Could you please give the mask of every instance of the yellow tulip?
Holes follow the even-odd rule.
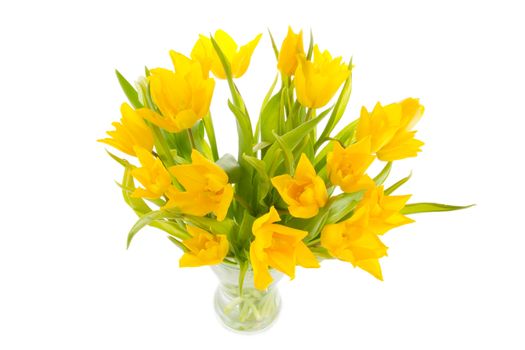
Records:
[[[180,191],[172,187],[167,194],[169,200],[165,207],[170,208],[176,207],[184,213],[197,216],[203,216],[209,213],[214,213],[219,221],[224,220],[233,197],[233,189],[232,185],[228,183],[228,176],[221,167],[210,161],[194,149],[191,154],[192,164],[186,164],[173,166],[169,169],[171,173],[184,188],[185,192]]]
[[[283,199],[289,206],[290,214],[295,217],[302,218],[310,218],[318,214],[320,208],[325,206],[328,198],[326,187],[322,179],[317,175],[313,166],[303,152],[300,158],[297,168],[293,177],[287,174],[274,177],[271,181],[274,187],[276,188]]]
[[[414,222],[415,221],[400,213],[411,196],[409,195],[393,196],[385,195],[384,192],[383,186],[373,186],[366,192],[364,197],[358,206],[358,208],[367,208],[369,216],[369,229],[376,234],[381,235],[393,228],[406,224]]]
[[[164,166],[162,162],[159,158],[153,156],[152,152],[135,146],[135,152],[142,166],[141,168],[134,168],[132,171],[132,176],[140,182],[145,188],[136,188],[131,195],[133,197],[141,197],[153,199],[159,198],[167,192],[171,186],[171,177],[168,171]]]
[[[348,78],[350,71],[348,65],[343,62],[341,56],[333,59],[328,51],[321,52],[316,44],[314,48],[314,61],[307,61],[304,55],[299,55],[299,62],[295,74],[295,85],[298,100],[303,106],[313,108],[319,108],[324,106],[330,101],[344,81]]]
[[[288,76],[292,76],[296,70],[298,63],[298,55],[304,55],[303,38],[303,34],[302,30],[296,35],[289,26],[287,35],[282,44],[278,57],[278,62],[277,66],[281,73]]]
[[[254,39],[247,44],[239,48],[236,42],[223,30],[217,30],[214,36],[214,39],[223,52],[231,67],[232,77],[238,78],[244,75],[250,63],[252,55],[262,35],[262,34],[257,35]],[[195,60],[199,61],[205,70],[211,70],[216,77],[222,79],[226,79],[226,74],[222,64],[214,48],[210,38],[201,35],[191,51],[191,57]]]
[[[161,68],[152,69],[149,77],[151,96],[160,113],[146,108],[139,109],[137,112],[146,119],[164,129],[170,132],[179,132],[192,127],[198,120],[202,118],[208,113],[212,97],[215,84],[214,80],[203,75],[203,71],[199,62],[181,59],[178,57],[173,60],[176,65],[176,72]]]
[[[373,185],[373,180],[365,173],[370,164],[373,162],[374,158],[371,154],[370,147],[370,138],[366,138],[345,148],[342,147],[338,142],[334,142],[333,151],[328,153],[327,158],[327,170],[331,183],[340,187],[345,192],[349,193],[367,189]]]
[[[184,253],[179,262],[179,267],[195,267],[207,265],[215,265],[221,263],[228,252],[229,247],[227,237],[224,235],[214,235],[202,229],[192,226],[186,226],[188,233],[193,237],[183,240],[183,245],[188,248],[188,252]]]
[[[386,161],[393,161],[416,156],[423,144],[424,143],[414,138],[416,132],[410,130],[422,116],[424,109],[417,99],[409,98],[399,103],[394,103],[383,107],[380,103],[377,103],[371,114],[363,106],[356,133],[357,141],[370,136],[372,145],[371,151],[377,154],[378,159]]]
[[[184,75],[192,73],[192,69],[195,64],[199,65],[201,69],[203,79],[207,79],[209,76],[209,69],[206,69],[199,61],[191,59],[180,53],[173,50],[171,50],[169,54],[175,69],[175,73],[179,73]]]
[[[281,220],[275,208],[271,207],[269,212],[255,220],[252,227],[252,231],[255,237],[250,247],[250,259],[254,274],[255,287],[261,290],[265,289],[270,285],[273,280],[269,272],[269,266],[286,274],[293,279],[295,275],[295,266],[298,265],[305,267],[315,268],[319,267],[319,263],[313,254],[302,240],[308,233],[304,231],[277,224],[275,223]]]
[[[132,156],[137,156],[133,147],[137,146],[151,152],[154,144],[154,139],[151,131],[144,121],[142,117],[126,103],[122,103],[120,111],[122,116],[120,123],[116,122],[111,124],[115,127],[115,131],[108,131],[107,133],[111,138],[100,139],[99,142],[105,143],[116,148],[121,151]]]
[[[370,228],[368,224],[368,209],[363,207],[355,211],[351,218],[339,223],[326,225],[321,232],[321,245],[328,250],[331,255],[341,260],[349,262],[353,265],[361,268],[381,280],[383,279],[380,265],[378,259],[386,255],[387,248]]]

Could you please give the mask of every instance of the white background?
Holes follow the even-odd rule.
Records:
[[[523,154],[525,55],[523,51],[524,13],[517,1],[353,2],[315,1],[207,2],[173,1],[79,2],[37,1],[2,2],[0,6],[0,99],[2,105],[0,131],[0,349],[261,349],[278,348],[317,349],[328,347],[355,349],[524,349],[524,289]],[[459,212],[418,215],[416,223],[390,232],[385,238],[390,256],[382,260],[385,282],[381,283],[365,273],[341,262],[325,262],[320,270],[298,269],[296,280],[280,282],[284,306],[276,326],[259,335],[243,336],[224,330],[215,318],[211,300],[217,282],[209,268],[178,269],[179,252],[160,231],[148,229],[138,235],[129,251],[125,251],[125,237],[136,217],[124,203],[113,180],[120,180],[122,168],[106,156],[103,145],[96,143],[119,117],[119,106],[124,99],[114,76],[115,67],[131,80],[143,73],[143,65],[169,67],[169,48],[188,53],[197,37],[223,27],[242,43],[264,31],[248,72],[238,83],[254,116],[276,70],[266,29],[270,28],[280,43],[289,24],[307,31],[312,28],[318,43],[336,55],[354,56],[354,90],[345,121],[350,123],[363,105],[371,108],[376,101],[393,102],[409,96],[420,97],[427,110],[418,127],[418,135],[426,144],[419,158],[395,163],[391,182],[414,170],[413,178],[400,193],[413,193],[413,201],[432,201],[459,204],[478,203],[475,208]],[[219,81],[212,108],[220,141],[220,152],[235,152],[236,139],[233,118],[225,109],[226,85]]]

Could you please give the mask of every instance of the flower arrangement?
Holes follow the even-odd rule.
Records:
[[[166,232],[170,241],[182,250],[181,267],[212,265],[221,279],[226,280],[215,296],[222,320],[233,329],[256,330],[266,327],[276,317],[280,302],[272,286],[281,273],[294,278],[296,266],[318,268],[322,259],[338,259],[366,271],[379,280],[383,279],[379,260],[386,255],[387,249],[380,237],[393,228],[413,222],[407,215],[423,212],[455,210],[463,207],[431,203],[408,203],[410,195],[393,195],[411,176],[403,178],[389,186],[384,186],[394,161],[417,156],[423,144],[412,130],[425,111],[418,99],[412,98],[386,105],[378,103],[370,110],[363,106],[359,117],[334,134],[334,129],[341,120],[350,98],[353,64],[319,49],[310,35],[308,49],[304,49],[302,30],[297,34],[290,28],[279,49],[270,32],[278,73],[263,101],[255,129],[235,80],[245,75],[261,35],[241,47],[222,29],[209,37],[201,35],[188,57],[178,52],[169,52],[175,69],[149,68],[133,87],[117,70],[117,77],[129,102],[121,105],[121,120],[102,142],[132,157],[129,161],[109,152],[110,156],[124,167],[124,176],[120,185],[125,202],[140,216],[128,235],[128,245],[139,230],[148,225]],[[237,124],[238,140],[238,155],[220,155],[210,107],[216,80],[225,80],[231,93],[228,105]],[[383,169],[372,177],[366,171],[374,161],[384,162]],[[324,119],[324,128],[318,127]]]

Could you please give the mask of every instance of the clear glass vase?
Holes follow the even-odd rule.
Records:
[[[239,278],[240,270],[238,265],[223,263],[212,267],[220,282],[215,294],[214,302],[216,313],[224,325],[232,330],[245,333],[252,332],[258,332],[270,326],[276,319],[280,311],[281,305],[281,299],[276,285],[283,275],[275,270],[270,270],[273,280],[272,284],[264,291],[259,290],[254,287],[253,272],[250,267],[246,273],[241,294],[239,286]]]

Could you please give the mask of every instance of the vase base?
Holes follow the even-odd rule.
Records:
[[[218,288],[215,294],[214,303],[216,313],[219,320],[225,328],[236,333],[245,334],[253,334],[262,332],[270,328],[275,322],[280,314],[281,304],[281,299],[277,290],[272,291],[261,299],[256,295],[255,299],[252,291],[245,291],[242,296],[235,298],[225,305],[224,295],[222,289]],[[254,293],[260,293],[258,290]]]

